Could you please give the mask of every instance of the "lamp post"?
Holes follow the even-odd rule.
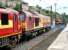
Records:
[[[54,4],[55,6],[55,13],[53,18],[52,14],[52,10],[51,11],[51,28],[54,29],[55,32],[56,22],[55,24],[56,14],[56,3]],[[52,8],[52,7],[51,5],[51,10]]]
[[[51,26],[53,24],[52,20],[53,22],[52,10],[52,6],[50,7],[51,9],[50,15],[51,17]]]
[[[56,22],[55,24],[56,20],[56,6],[57,4],[55,2],[54,6],[55,4],[55,16],[53,18],[53,26],[56,27]]]
[[[55,20],[56,18],[56,2],[55,4]]]

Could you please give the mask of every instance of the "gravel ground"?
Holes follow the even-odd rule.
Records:
[[[45,39],[40,43],[31,49],[32,50],[47,50],[47,49],[51,43],[55,40],[57,36],[60,32],[62,30],[57,30],[59,31],[54,32],[54,34],[52,34],[48,37]]]

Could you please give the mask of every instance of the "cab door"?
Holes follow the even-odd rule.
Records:
[[[26,15],[23,11],[19,16],[19,20],[21,23],[22,32],[25,32],[26,25],[25,21],[26,19]]]

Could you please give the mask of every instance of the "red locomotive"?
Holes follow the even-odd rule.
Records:
[[[21,29],[19,22],[18,16],[19,18],[19,13],[18,12],[11,9],[6,9],[0,8],[0,46],[3,47],[1,46],[11,45],[9,44],[14,45],[15,45],[19,38],[20,33],[22,32]]]
[[[23,39],[25,38],[25,40],[36,36],[42,33],[43,32],[47,31],[50,27],[51,21],[50,17],[49,16],[45,16],[38,13],[32,12],[27,11],[21,12],[20,13],[14,10],[8,8],[6,9],[0,8],[0,46],[4,46],[8,45],[9,46],[13,46],[17,44],[17,42],[18,42]]]

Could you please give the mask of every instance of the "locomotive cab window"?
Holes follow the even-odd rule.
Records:
[[[35,26],[39,26],[39,18],[35,18]]]
[[[4,25],[8,25],[8,14],[6,13],[2,13],[1,16],[1,24]]]
[[[21,15],[20,13],[19,20],[21,21],[25,21],[25,19],[26,15],[23,11]]]

